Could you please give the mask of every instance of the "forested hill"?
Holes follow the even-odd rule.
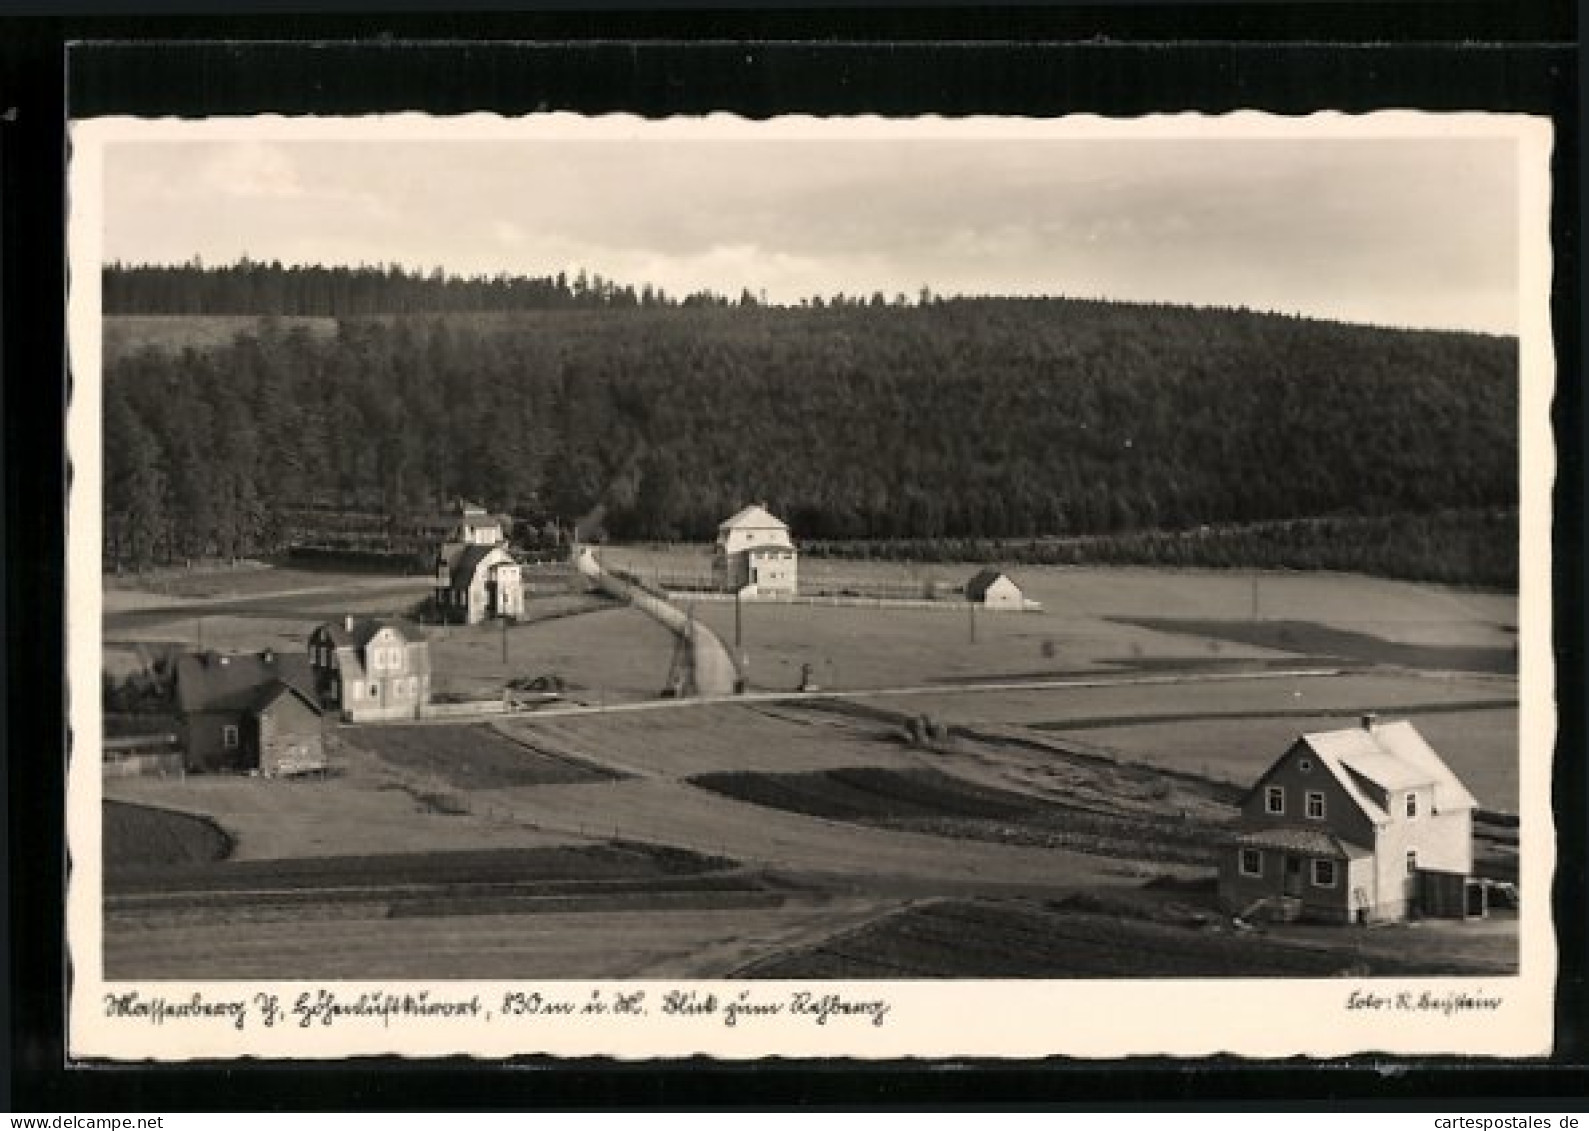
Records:
[[[675,305],[680,301],[658,288],[618,283],[583,271],[544,276],[463,276],[413,271],[397,266],[302,266],[243,259],[233,264],[208,268],[198,261],[180,265],[112,263],[102,271],[102,304],[105,314],[264,315],[307,317],[334,317],[388,314],[483,312],[576,309],[614,309]],[[727,299],[703,292],[683,299],[687,305],[725,304]],[[757,300],[746,293],[739,300],[748,306]]]
[[[709,305],[485,315],[344,319],[323,335],[270,322],[212,349],[137,349],[110,362],[105,385],[107,531],[118,559],[276,549],[285,511],[312,505],[397,515],[461,495],[504,510],[572,518],[603,504],[614,536],[710,538],[718,522],[749,500],[764,500],[805,539],[1007,537],[1167,528],[1331,514],[1383,514],[1516,505],[1518,357],[1513,338],[1399,332],[1237,312],[1062,300],[983,300],[793,309]]]

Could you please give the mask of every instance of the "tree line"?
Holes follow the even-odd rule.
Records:
[[[102,309],[106,315],[217,315],[266,314],[295,317],[334,317],[424,313],[471,313],[587,309],[614,310],[685,306],[759,306],[766,299],[744,288],[735,299],[708,289],[677,297],[650,283],[637,287],[582,270],[538,276],[508,274],[462,276],[437,269],[425,272],[390,264],[356,266],[287,265],[244,258],[233,264],[207,267],[198,257],[184,264],[107,264],[102,271]],[[806,300],[818,304],[885,304],[880,293],[867,298],[839,296]]]
[[[308,508],[401,516],[462,495],[537,524],[598,516],[613,538],[706,540],[745,501],[764,501],[806,540],[1009,539],[1181,529],[1312,516],[1381,516],[1515,507],[1517,500],[1517,342],[1476,334],[1393,331],[1237,311],[1052,299],[946,299],[923,305],[848,303],[790,309],[738,304],[342,318],[329,336],[266,320],[218,348],[137,348],[107,363],[104,388],[107,557],[134,566],[173,557],[274,552],[291,540],[283,515]]]

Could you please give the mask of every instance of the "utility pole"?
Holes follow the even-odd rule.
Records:
[[[736,589],[734,602],[735,616],[735,644],[736,650],[742,650],[742,609],[740,592]]]
[[[508,637],[507,630],[508,624],[506,616],[500,616],[499,619],[501,626],[501,658],[504,668],[508,663]]]
[[[974,600],[968,603],[969,613],[969,639],[972,644],[976,644],[976,603]]]

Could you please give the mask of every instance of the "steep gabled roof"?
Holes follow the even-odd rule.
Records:
[[[1370,791],[1375,790],[1388,794],[1425,786],[1434,788],[1434,808],[1438,812],[1477,808],[1477,801],[1410,722],[1404,721],[1306,734],[1260,777],[1249,798],[1268,780],[1275,768],[1303,746],[1327,769],[1351,799],[1375,825],[1388,823],[1391,817]]]
[[[263,712],[283,697],[294,697],[300,700],[317,715],[322,714],[322,709],[314,697],[308,694],[300,688],[278,679],[268,684],[258,693],[250,710],[256,713]]]
[[[745,507],[735,514],[721,523],[718,529],[720,533],[742,528],[757,529],[775,529],[788,530],[787,524],[774,516],[760,505],[754,504]]]
[[[352,618],[351,632],[344,622],[331,621],[322,626],[334,645],[338,647],[352,647],[362,650],[374,636],[384,628],[392,628],[409,643],[426,640],[425,634],[418,626],[392,618]]]
[[[967,597],[973,600],[982,599],[990,587],[1001,578],[1007,578],[1006,574],[996,569],[989,568],[980,571],[965,584],[965,592]]]
[[[449,586],[455,590],[468,588],[472,583],[476,571],[491,555],[500,553],[503,559],[509,563],[513,559],[501,545],[471,545],[466,547],[452,559]]]
[[[227,711],[244,712],[258,709],[263,696],[284,685],[311,702],[313,682],[307,656],[276,653],[232,655],[205,653],[199,655],[185,654],[178,659],[176,677],[178,711],[185,714],[206,711]]]
[[[1372,732],[1374,739],[1386,753],[1410,767],[1434,786],[1434,806],[1437,811],[1478,808],[1477,800],[1438,754],[1409,721],[1403,720],[1375,725]]]

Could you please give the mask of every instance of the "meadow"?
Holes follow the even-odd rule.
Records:
[[[1517,807],[1517,680],[1511,675],[1421,670],[1308,651],[1324,635],[1291,636],[1286,649],[1142,623],[1147,616],[1260,625],[1305,622],[1406,646],[1496,648],[1515,640],[1514,598],[1335,575],[1262,575],[1254,622],[1252,577],[1207,572],[1052,568],[1016,571],[1043,612],[976,615],[962,605],[930,610],[744,605],[741,624],[751,686],[792,691],[807,663],[816,682],[845,696],[707,704],[657,701],[674,653],[674,636],[640,611],[574,590],[535,597],[525,624],[429,628],[437,693],[493,698],[508,680],[555,674],[566,683],[565,703],[487,721],[335,730],[332,776],[314,783],[204,776],[107,781],[107,797],[210,819],[231,845],[229,861],[277,872],[295,860],[316,877],[336,861],[365,860],[344,904],[308,885],[281,905],[250,903],[245,872],[223,873],[242,888],[224,898],[152,891],[149,904],[118,903],[107,916],[107,970],[139,976],[350,976],[375,970],[391,976],[712,976],[910,971],[921,976],[1138,975],[1155,970],[1199,974],[1333,972],[1352,960],[1345,944],[1262,962],[1235,940],[1179,952],[1160,926],[1057,904],[1083,891],[1137,891],[1153,877],[1207,878],[1206,851],[1243,789],[1300,731],[1353,726],[1361,710],[1414,719],[1490,809]],[[172,586],[163,609],[132,590],[105,623],[125,659],[145,640],[204,638],[209,646],[301,648],[311,626],[347,604],[372,609],[412,593],[389,578],[241,570]],[[517,879],[397,890],[404,859],[565,849],[575,871],[566,890]],[[601,846],[711,857],[726,870],[694,879],[602,878]],[[892,563],[812,563],[828,584],[914,576]],[[888,918],[931,899],[1017,901],[963,915]],[[733,647],[733,605],[697,602],[694,614]],[[396,915],[411,946],[381,953]],[[916,573],[922,585],[950,580],[953,567]],[[1448,960],[1419,953],[1408,960],[1427,972]],[[1007,953],[1009,969],[977,965],[991,953]],[[567,703],[616,709],[558,715]],[[1055,944],[1029,945],[1032,931],[1050,932]],[[1033,681],[1054,685],[1025,690],[991,685]]]

